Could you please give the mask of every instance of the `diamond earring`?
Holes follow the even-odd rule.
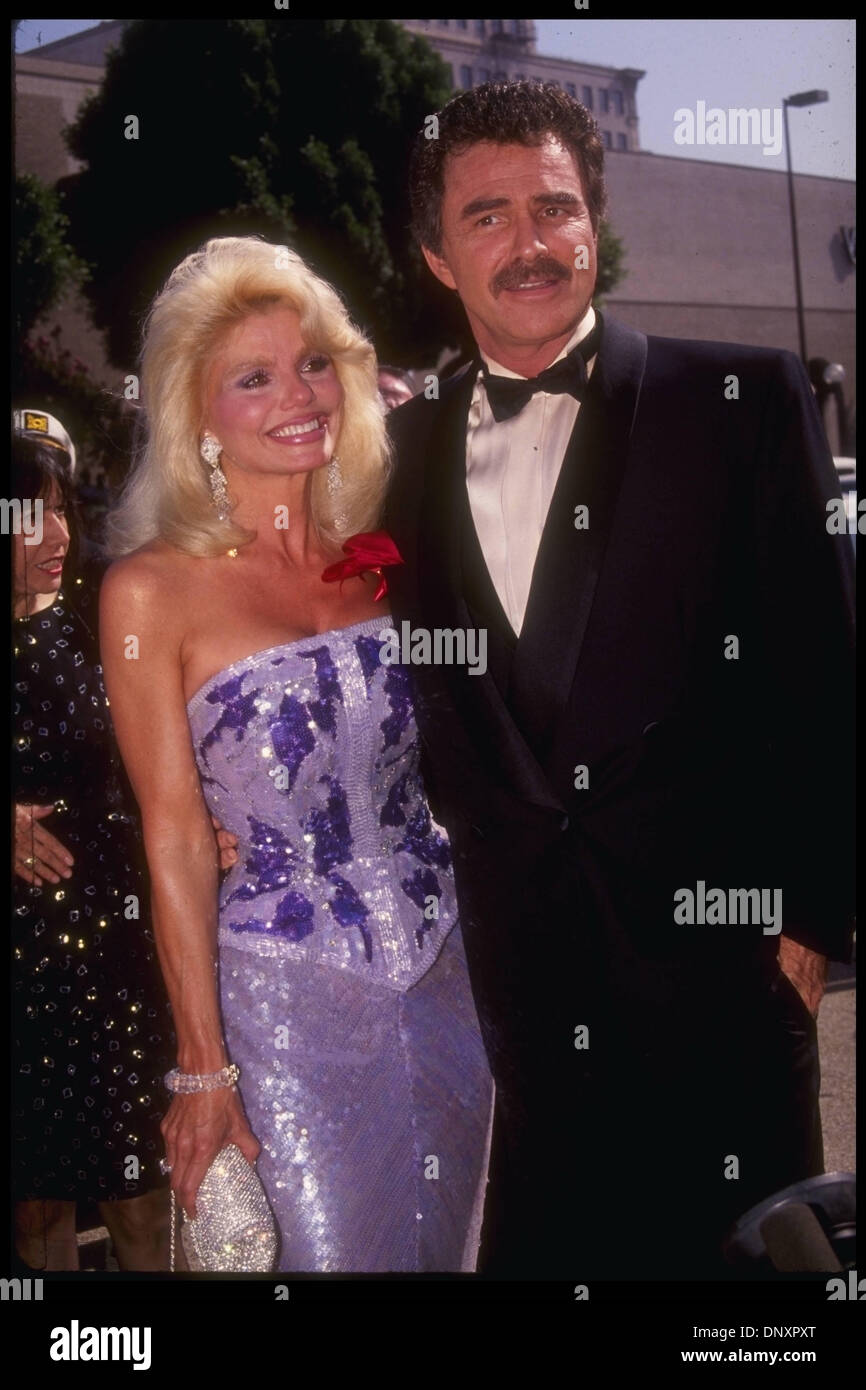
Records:
[[[214,436],[205,434],[200,445],[200,453],[203,460],[209,465],[211,470],[209,479],[212,497],[212,502],[221,521],[227,521],[230,515],[230,505],[227,487],[227,481],[219,462],[223,448]]]
[[[200,453],[203,460],[211,466],[217,465],[222,451],[222,447],[216,437],[210,434],[205,434],[202,439],[200,445]]]

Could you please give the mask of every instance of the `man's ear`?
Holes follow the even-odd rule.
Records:
[[[421,250],[429,268],[436,278],[450,289],[456,290],[456,283],[446,261],[440,256],[427,247],[422,245]]]

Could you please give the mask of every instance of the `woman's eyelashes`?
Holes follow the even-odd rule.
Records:
[[[313,374],[326,370],[331,365],[331,360],[326,354],[320,353],[309,355],[305,360],[301,370]]]
[[[253,389],[258,386],[266,384],[269,379],[268,373],[260,369],[258,369],[243,378],[240,383],[242,389]]]
[[[313,354],[299,361],[297,371],[305,375],[315,375],[324,371],[331,365],[331,359],[325,354]],[[246,390],[256,389],[269,383],[271,379],[270,373],[266,369],[262,368],[249,373],[241,379],[240,386]]]

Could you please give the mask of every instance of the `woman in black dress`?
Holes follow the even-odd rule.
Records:
[[[158,1165],[163,1148],[159,1124],[168,1100],[161,1078],[174,1061],[174,1035],[150,928],[139,828],[115,750],[99,661],[96,625],[98,570],[69,572],[72,475],[68,452],[19,433],[14,439],[10,496],[42,501],[42,541],[14,534],[13,705],[14,714],[15,888],[13,923],[13,1185],[17,1254],[29,1267],[76,1270],[75,1202],[96,1200],[122,1269],[151,1270],[167,1268],[168,1189]]]

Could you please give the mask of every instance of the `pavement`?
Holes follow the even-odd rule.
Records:
[[[825,1171],[856,1172],[855,1119],[855,1002],[856,966],[833,962],[830,969],[827,990],[818,1012],[818,1031],[821,1078],[820,1102],[824,1140]]]

